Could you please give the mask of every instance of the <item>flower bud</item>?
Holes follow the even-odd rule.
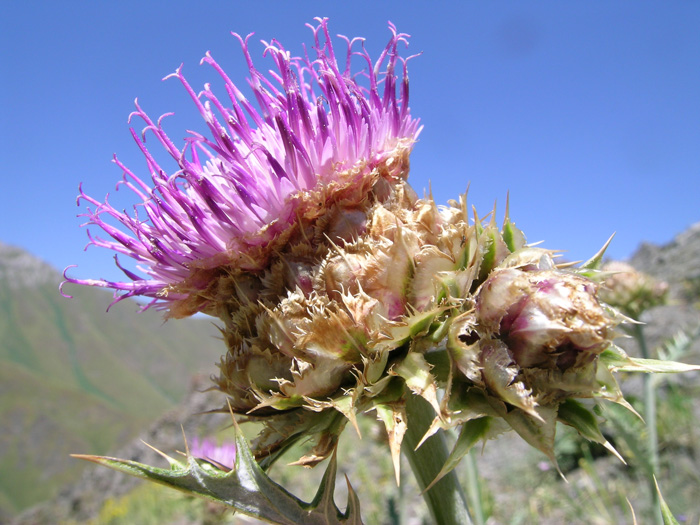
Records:
[[[476,297],[476,319],[479,327],[487,333],[504,341],[513,355],[515,362],[522,368],[534,367],[563,370],[588,364],[609,345],[615,323],[596,299],[597,285],[591,281],[575,274],[557,270],[548,270],[529,272],[513,268],[494,270],[483,284]]]

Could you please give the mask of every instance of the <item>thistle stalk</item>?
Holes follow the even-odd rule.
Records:
[[[457,476],[454,470],[448,474],[426,491],[424,490],[435,478],[440,472],[448,457],[448,450],[443,429],[438,431],[417,449],[416,448],[433,421],[434,412],[431,406],[422,398],[407,391],[406,400],[406,413],[409,423],[404,439],[402,451],[407,457],[427,505],[430,511],[433,522],[442,525],[469,525],[473,524],[467,505],[467,501]]]
[[[657,475],[659,466],[657,426],[656,417],[656,391],[654,377],[650,374],[644,374],[643,379],[644,416],[647,427],[647,442],[650,458],[651,471],[648,475],[648,481],[650,493],[651,509],[653,516],[654,523],[660,525],[663,523],[659,498],[656,486],[655,476]],[[635,324],[633,327],[633,334],[640,348],[641,355],[645,359],[650,359],[650,353],[643,332],[643,328],[641,324]]]
[[[473,515],[475,525],[484,525],[486,522],[482,505],[482,496],[481,487],[478,476],[478,469],[475,457],[474,452],[470,451],[470,453],[464,458],[467,478],[467,485],[466,487],[469,504],[469,508]]]

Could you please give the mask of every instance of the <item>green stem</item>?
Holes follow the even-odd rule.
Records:
[[[402,450],[408,459],[419,486],[422,491],[435,479],[447,459],[449,454],[445,438],[444,431],[440,430],[424,442],[417,450],[415,449],[434,419],[434,411],[428,402],[407,390],[406,397],[407,430],[403,442]],[[454,470],[445,476],[428,491],[422,494],[429,508],[433,521],[437,525],[471,525],[472,521],[469,514],[466,499]]]
[[[473,451],[470,451],[463,460],[465,463],[467,476],[466,485],[466,490],[469,503],[469,507],[472,511],[474,521],[476,525],[484,525],[486,520],[484,514],[482,506],[482,501],[481,486],[478,477],[478,469],[475,457]]]
[[[662,524],[661,509],[655,482],[654,477],[658,472],[659,465],[657,425],[656,416],[656,391],[653,374],[644,374],[643,378],[644,394],[644,415],[647,428],[647,440],[650,456],[651,472],[648,480],[651,498],[652,512],[654,515],[654,521],[658,524]],[[642,324],[636,324],[634,327],[634,335],[639,345],[641,354],[643,358],[648,359],[651,357],[643,332]]]

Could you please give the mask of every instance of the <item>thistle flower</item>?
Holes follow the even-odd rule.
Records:
[[[150,168],[152,185],[147,184],[115,158],[124,173],[122,183],[141,200],[130,216],[81,192],[78,199],[95,206],[87,210],[88,225],[100,227],[112,240],[90,236],[91,243],[136,260],[145,278],[120,265],[128,282],[65,278],[70,283],[113,288],[116,302],[131,296],[143,296],[175,318],[202,312],[218,317],[228,350],[221,360],[215,386],[228,396],[233,411],[264,419],[268,426],[256,449],[258,456],[285,448],[286,440],[300,436],[305,425],[314,427],[320,445],[307,461],[310,465],[328,455],[340,429],[336,422],[317,423],[312,412],[292,411],[303,406],[322,413],[330,406],[352,418],[341,397],[355,384],[357,393],[386,375],[387,354],[407,338],[403,332],[393,337],[386,331],[411,309],[405,287],[419,243],[415,233],[396,231],[404,213],[417,199],[405,182],[409,167],[408,157],[420,131],[418,120],[410,116],[407,59],[398,54],[408,37],[390,25],[391,38],[378,59],[373,63],[358,39],[346,40],[344,67],[340,65],[324,18],[313,28],[313,57],[293,57],[277,42],[264,43],[265,54],[272,58],[277,69],[266,79],[253,64],[247,39],[237,36],[250,72],[249,84],[257,104],[257,109],[208,53],[203,60],[221,75],[230,99],[227,106],[207,86],[197,95],[179,69],[173,74],[189,94],[209,128],[209,136],[193,132],[179,150],[162,129],[163,116],[155,122],[139,107],[131,116],[147,123],[141,135],[131,131]],[[177,172],[167,176],[144,143],[151,133],[180,166]],[[402,272],[395,272],[395,260],[405,259]],[[365,69],[352,70],[357,59]],[[323,433],[333,427],[332,438]]]
[[[218,314],[210,296],[218,276],[241,272],[260,272],[268,268],[277,253],[298,242],[349,239],[363,228],[362,211],[373,198],[382,198],[374,191],[380,180],[393,181],[407,177],[408,156],[420,131],[418,120],[410,118],[407,61],[399,55],[399,44],[407,44],[407,37],[390,25],[392,37],[377,61],[373,63],[358,39],[347,40],[344,65],[339,65],[325,19],[318,19],[319,24],[312,28],[314,57],[294,57],[277,42],[264,43],[264,53],[273,59],[277,70],[268,79],[258,71],[250,54],[248,40],[234,34],[240,42],[250,75],[249,83],[257,108],[208,53],[201,61],[213,67],[224,81],[229,100],[228,106],[213,93],[208,83],[198,95],[185,79],[181,67],[167,77],[181,81],[208,126],[210,135],[191,132],[181,149],[168,137],[162,125],[165,115],[154,121],[138,104],[129,119],[141,118],[146,123],[141,135],[131,129],[134,139],[146,158],[151,177],[150,186],[117,159],[113,160],[124,172],[122,183],[140,199],[132,215],[114,209],[105,197],[104,203],[81,191],[77,201],[88,201],[87,224],[101,228],[111,239],[89,235],[91,243],[135,260],[144,277],[116,263],[129,279],[122,282],[67,277],[66,282],[114,289],[116,302],[127,297],[145,296],[177,318],[201,311]],[[167,174],[144,143],[150,132],[180,167],[175,173]],[[365,70],[352,71],[353,56],[365,64]]]
[[[233,469],[235,464],[236,450],[235,443],[225,443],[218,446],[214,440],[207,438],[201,439],[195,436],[189,448],[189,453],[192,457],[206,460],[216,465],[222,466],[228,469]]]
[[[601,296],[605,302],[619,309],[627,315],[634,319],[639,319],[642,313],[649,309],[666,303],[668,294],[668,282],[658,281],[651,276],[637,270],[627,263],[616,261],[611,261],[602,266],[601,270],[609,275],[602,285]]]
[[[552,459],[556,421],[571,425],[586,437],[610,447],[598,428],[592,405],[600,398],[626,404],[611,373],[616,369],[676,371],[692,369],[631,359],[613,345],[617,325],[626,319],[599,300],[600,253],[578,269],[555,265],[553,251],[530,247],[507,213],[503,225],[467,213],[466,196],[438,207],[431,197],[420,199],[407,183],[409,155],[421,129],[408,108],[407,62],[397,51],[408,39],[390,24],[391,39],[375,63],[355,40],[346,39],[345,67],[339,67],[325,18],[313,29],[315,59],[293,57],[277,42],[263,43],[277,70],[268,79],[255,68],[246,39],[239,38],[250,73],[249,84],[257,104],[257,110],[208,53],[203,60],[221,75],[231,102],[226,107],[207,86],[197,95],[179,69],[171,76],[181,81],[209,127],[209,137],[193,132],[179,150],[163,131],[162,117],[154,122],[138,105],[134,116],[147,123],[141,136],[131,131],[151,170],[150,186],[115,159],[124,172],[122,183],[141,199],[130,216],[81,192],[79,198],[95,206],[87,211],[88,224],[100,227],[112,240],[89,236],[92,243],[136,260],[144,277],[121,266],[128,282],[68,278],[66,282],[114,289],[117,300],[142,295],[175,318],[202,312],[218,317],[227,351],[212,382],[228,399],[228,410],[264,424],[251,452],[237,429],[238,466],[221,476],[190,460],[187,467],[171,459],[173,485],[221,500],[245,512],[288,523],[304,522],[313,508],[282,491],[261,472],[301,438],[311,447],[295,464],[311,466],[330,456],[348,421],[359,431],[355,416],[374,410],[386,429],[397,478],[404,435],[415,443],[414,421],[435,418],[419,445],[438,430],[462,426],[457,445],[438,478],[446,474],[476,441],[511,428]],[[144,144],[150,132],[180,166],[177,172],[167,175]],[[318,522],[338,513],[327,507],[335,465],[332,460],[314,504],[323,504]],[[109,460],[103,463],[162,481],[170,476],[132,463]],[[224,464],[198,443],[194,453]],[[352,72],[353,56],[366,63],[366,71]],[[451,515],[455,523],[468,519],[465,513]],[[415,459],[413,443],[402,450]],[[348,518],[357,512],[348,505]]]

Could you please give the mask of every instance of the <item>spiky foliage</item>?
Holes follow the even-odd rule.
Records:
[[[268,477],[253,459],[245,439],[235,426],[237,452],[233,468],[222,468],[218,463],[199,459],[188,450],[184,462],[159,452],[169,463],[170,469],[155,468],[133,461],[107,457],[79,455],[75,456],[119,471],[229,506],[244,514],[264,519],[268,522],[283,525],[295,525],[301,523],[312,525],[361,525],[360,502],[348,482],[348,500],[345,512],[339,510],[333,500],[336,475],[336,457],[330,461],[313,502],[307,503],[298,499]]]

